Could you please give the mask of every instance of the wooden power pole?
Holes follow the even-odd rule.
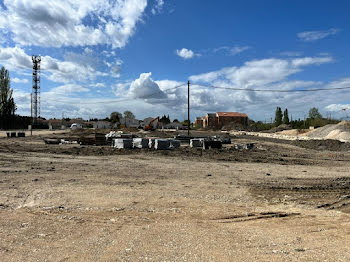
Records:
[[[188,135],[189,137],[190,131],[190,81],[188,81],[188,133],[187,131]]]

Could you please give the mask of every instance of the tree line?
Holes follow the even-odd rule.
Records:
[[[25,117],[16,116],[15,113],[17,109],[16,105],[15,104],[13,96],[13,90],[11,89],[9,71],[2,66],[0,70],[0,128],[10,128],[14,126],[19,122],[19,123],[28,122],[28,119],[30,124],[30,119],[29,119]]]

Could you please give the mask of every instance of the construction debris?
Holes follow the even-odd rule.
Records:
[[[245,150],[249,150],[254,148],[254,143],[249,143],[247,144],[235,144],[234,147],[236,150],[245,149]]]
[[[60,144],[60,140],[58,139],[53,139],[47,138],[49,139],[44,139],[45,144]]]

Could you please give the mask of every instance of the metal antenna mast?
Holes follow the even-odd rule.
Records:
[[[32,57],[33,65],[33,74],[32,85],[33,83],[32,94],[31,114],[33,121],[33,123],[37,123],[38,117],[40,117],[40,68],[41,56],[37,56],[33,55]]]

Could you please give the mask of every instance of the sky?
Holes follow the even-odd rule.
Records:
[[[350,90],[327,90],[315,92],[260,92],[250,90],[301,90],[317,88],[322,89],[350,87],[350,28],[350,1],[302,0],[222,0],[218,1],[202,0],[0,0],[0,66],[5,66],[10,72],[11,82],[18,115],[30,115],[30,95],[32,91],[32,55],[41,55],[41,97],[40,116],[47,118],[75,117],[90,118],[105,118],[115,111],[120,112],[131,110],[138,119],[165,114],[180,120],[187,119],[187,81],[190,81],[190,91],[191,119],[211,112],[230,111],[245,113],[253,120],[270,121],[277,106],[287,109],[293,119],[304,118],[311,107],[317,107],[323,115],[338,118],[350,116]]]

